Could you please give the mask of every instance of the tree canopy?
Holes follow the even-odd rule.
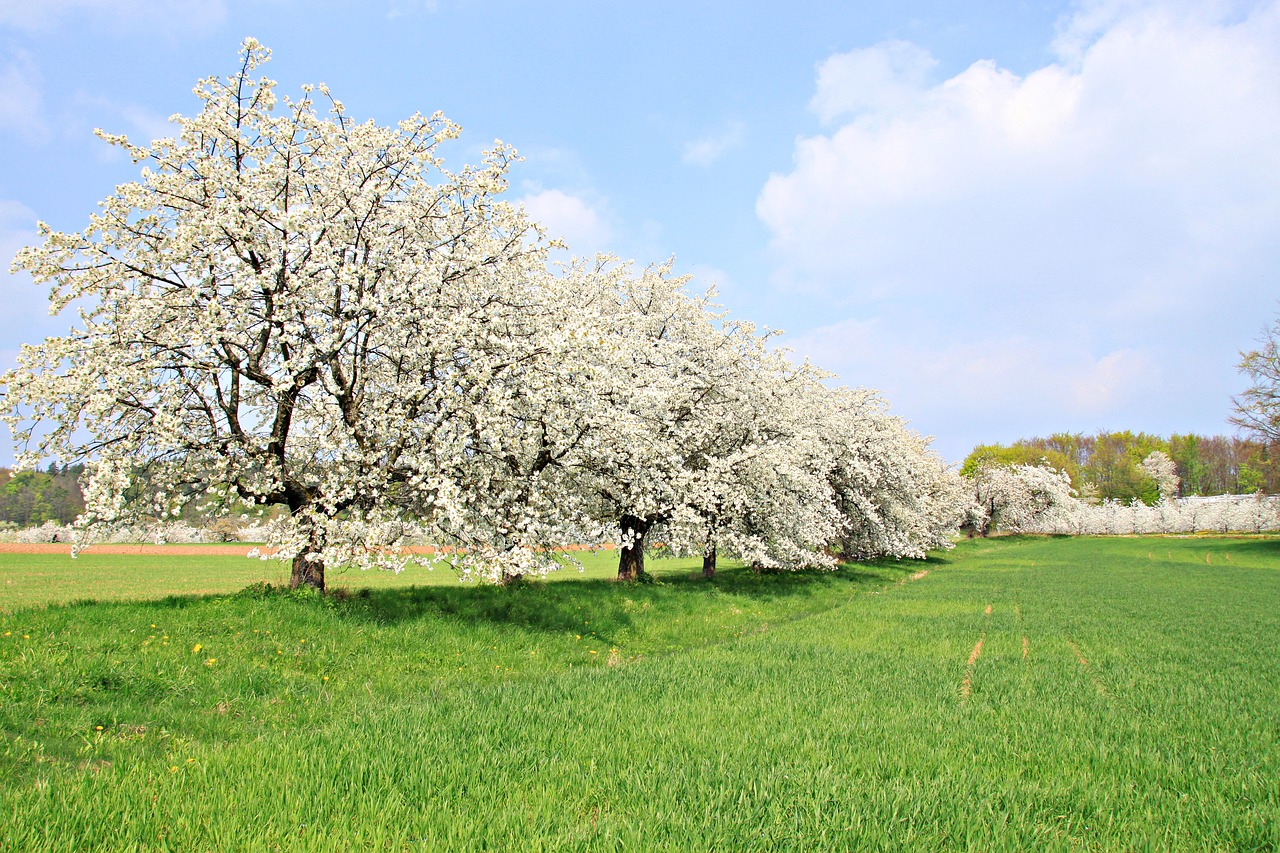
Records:
[[[73,521],[85,507],[77,478],[84,472],[82,466],[70,466],[61,469],[55,462],[44,471],[14,471],[0,467],[0,523],[22,527],[52,522],[65,525]]]
[[[1263,330],[1258,348],[1242,353],[1238,367],[1241,372],[1248,376],[1252,383],[1241,395],[1233,400],[1235,413],[1231,419],[1233,423],[1263,439],[1272,442],[1280,442],[1280,318]]]
[[[552,243],[522,209],[501,199],[516,152],[497,142],[475,167],[447,170],[440,151],[460,130],[441,115],[413,115],[391,128],[355,121],[323,85],[303,87],[300,98],[277,97],[275,82],[258,74],[270,51],[249,38],[235,75],[199,81],[200,113],[176,119],[178,134],[146,145],[98,132],[143,166],[139,180],[116,187],[82,232],[62,233],[40,223],[41,244],[20,251],[14,265],[50,287],[54,310],[78,309],[80,327],[22,350],[17,367],[5,374],[3,414],[23,445],[23,465],[50,458],[85,464],[82,540],[143,514],[175,518],[193,503],[214,514],[249,505],[286,507],[269,543],[276,557],[292,561],[292,584],[323,587],[326,565],[401,568],[407,560],[448,560],[464,574],[497,580],[558,567],[557,548],[612,543],[620,548],[620,577],[642,577],[644,549],[656,532],[675,551],[725,552],[761,567],[834,566],[833,547],[850,556],[916,556],[947,542],[968,500],[956,475],[872,391],[829,388],[831,377],[807,364],[796,365],[751,323],[729,320],[708,292],[693,295],[667,263],[638,270],[609,256],[550,265]],[[440,549],[434,556],[408,555],[396,549],[405,524],[420,526]]]

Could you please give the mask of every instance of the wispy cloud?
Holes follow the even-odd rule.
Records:
[[[11,61],[0,70],[0,127],[16,130],[20,135],[33,140],[43,138],[47,133],[47,127],[41,113],[42,93],[40,87],[40,74],[30,54],[20,50]]]
[[[204,32],[223,23],[227,17],[226,0],[36,0],[0,0],[0,25],[29,30],[47,29],[55,26],[70,16],[89,16],[116,30],[138,30],[152,32]]]
[[[7,199],[0,199],[0,286],[4,292],[5,311],[0,312],[0,340],[7,342],[33,342],[51,334],[53,321],[49,319],[47,293],[33,284],[29,276],[24,273],[15,275],[8,273],[9,264],[20,249],[36,240],[36,214],[22,203]],[[12,349],[0,350],[0,371],[16,366],[17,346]]]
[[[386,18],[394,19],[421,14],[436,14],[439,10],[439,0],[390,0]]]
[[[135,143],[145,145],[156,139],[173,136],[177,133],[176,125],[169,123],[169,117],[134,103],[121,103],[111,98],[82,93],[76,97],[76,104],[95,114],[95,121],[103,123],[106,130],[113,133],[124,133]]]
[[[682,162],[691,165],[706,167],[715,163],[727,152],[741,145],[745,138],[745,125],[739,121],[734,121],[714,132],[691,141],[683,147]]]
[[[909,42],[894,40],[869,48],[855,50],[831,56],[818,66],[816,92],[809,105],[824,123],[868,111],[895,112],[910,108],[919,99],[930,72],[938,63],[926,50]]]
[[[898,317],[841,320],[783,340],[796,354],[837,373],[845,384],[874,386],[884,392],[898,414],[908,417],[920,431],[945,437],[938,449],[955,462],[980,441],[1009,441],[1039,433],[1072,429],[1089,430],[1109,425],[1160,431],[1168,427],[1153,421],[1151,413],[1159,410],[1165,381],[1192,382],[1206,378],[1194,365],[1164,363],[1154,347],[1119,348],[1098,353],[1088,340],[1063,340],[1011,330],[1001,333],[982,328],[949,335],[927,324],[911,325]]]

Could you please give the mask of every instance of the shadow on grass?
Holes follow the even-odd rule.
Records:
[[[932,556],[926,561],[881,560],[844,564],[835,571],[753,572],[746,568],[724,568],[712,579],[704,579],[698,571],[664,570],[659,562],[655,583],[619,583],[611,579],[580,579],[522,582],[505,588],[485,585],[336,589],[327,594],[256,584],[232,594],[169,595],[147,601],[97,602],[86,598],[69,605],[52,605],[52,610],[65,607],[101,610],[117,605],[172,610],[230,606],[234,600],[292,601],[301,608],[324,612],[341,621],[388,626],[424,619],[443,618],[463,623],[505,625],[538,632],[590,633],[608,642],[635,625],[634,615],[643,612],[649,617],[674,618],[703,613],[723,596],[725,607],[759,611],[770,621],[800,618],[837,607],[859,592],[892,584],[924,568],[931,569],[950,564],[949,558]]]
[[[619,583],[613,580],[589,579],[556,582],[528,581],[505,587],[471,585],[454,587],[434,586],[348,590],[329,596],[260,586],[247,589],[238,596],[289,596],[331,609],[340,618],[387,625],[432,617],[515,626],[541,632],[580,632],[588,620],[594,634],[607,641],[633,624],[631,614],[640,611],[677,617],[706,607],[706,596],[725,596],[745,605],[762,605],[782,615],[804,609],[803,602],[783,603],[798,598],[812,599],[814,613],[839,605],[853,593],[877,585],[888,585],[920,569],[921,562],[878,561],[864,564],[847,564],[834,571],[756,573],[744,568],[724,569],[709,581],[694,573],[661,574],[655,583]],[[930,558],[928,566],[944,565],[947,560]],[[171,597],[164,603],[170,606],[183,606]]]

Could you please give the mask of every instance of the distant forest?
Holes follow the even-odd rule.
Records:
[[[0,523],[24,527],[52,521],[62,524],[71,523],[83,509],[84,502],[78,480],[84,469],[83,465],[61,467],[52,463],[46,471],[27,471],[16,473],[6,468],[0,468]]]
[[[1159,498],[1155,483],[1142,470],[1141,463],[1152,451],[1160,450],[1174,460],[1180,480],[1179,496],[1231,494],[1280,493],[1280,445],[1250,438],[1237,438],[1222,436],[1174,435],[1166,439],[1160,436],[1126,431],[1091,435],[1058,433],[1045,438],[1022,439],[1010,445],[980,445],[966,458],[960,473],[970,475],[984,463],[1007,464],[1043,464],[1067,471],[1074,486],[1085,500],[1140,500],[1150,505]]]

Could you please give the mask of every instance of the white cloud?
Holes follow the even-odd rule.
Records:
[[[715,133],[701,137],[686,144],[682,154],[682,163],[705,167],[712,165],[726,153],[742,144],[746,127],[740,122],[735,121]]]
[[[0,25],[32,30],[53,28],[70,17],[86,16],[118,30],[171,31],[203,32],[225,22],[227,12],[225,0],[34,0],[0,0]]]
[[[1052,46],[1058,56],[1076,66],[1090,47],[1104,36],[1134,23],[1153,18],[1194,22],[1204,27],[1214,27],[1224,23],[1238,22],[1263,4],[1255,0],[1076,0],[1071,14],[1063,17],[1058,23],[1058,32]]]
[[[550,237],[561,239],[565,242],[573,255],[582,256],[608,251],[612,230],[605,217],[596,206],[579,196],[570,194],[558,189],[544,189],[533,191],[519,200],[531,217],[545,227]]]
[[[30,139],[38,139],[46,135],[47,129],[41,115],[41,102],[40,75],[29,53],[23,51],[17,53],[13,60],[0,71],[0,128],[11,128]]]
[[[1280,210],[1280,52],[1280,16],[1274,3],[1238,24],[1212,25],[1151,12],[1126,18],[1098,37],[1083,55],[1078,71],[1053,63],[1022,78],[986,60],[931,88],[919,88],[914,70],[887,102],[866,101],[855,75],[822,74],[815,109],[828,118],[860,105],[861,112],[829,134],[799,139],[792,173],[772,176],[761,193],[757,209],[793,279],[819,287],[856,271],[860,287],[874,288],[887,268],[927,289],[986,288],[997,278],[1007,285],[1039,279],[1045,265],[1064,272],[1064,255],[1075,269],[1106,280],[1105,291],[1134,270],[1116,268],[1115,261],[1147,268],[1183,245],[1187,255],[1231,255],[1268,237]],[[904,48],[897,43],[861,51],[855,66],[875,65],[866,55],[881,52],[881,69],[895,67]],[[844,58],[837,56],[823,65],[824,73]],[[841,101],[840,81],[852,87]],[[941,264],[949,274],[935,278]]]
[[[927,51],[909,42],[894,40],[874,47],[833,55],[819,65],[816,92],[809,106],[825,124],[845,115],[854,115],[867,111],[897,110],[906,107],[919,98],[928,74],[937,63]]]
[[[1059,30],[1057,61],[1021,76],[992,61],[979,61],[949,79],[931,82],[929,55],[899,41],[832,57],[820,65],[812,110],[830,129],[797,141],[793,169],[770,177],[757,200],[757,213],[771,232],[775,284],[826,302],[827,316],[880,317],[882,349],[856,364],[901,378],[900,392],[943,421],[945,412],[975,412],[972,400],[983,400],[994,424],[998,412],[1017,412],[1037,375],[1054,390],[1040,402],[1064,420],[1145,412],[1132,401],[1145,399],[1165,430],[1187,428],[1172,400],[1191,401],[1220,424],[1228,410],[1235,350],[1248,342],[1275,307],[1275,274],[1280,254],[1280,5],[1176,2],[1093,2],[1080,5]],[[1000,381],[972,386],[955,378],[990,369],[1012,371]],[[1186,378],[1195,369],[1207,381],[1198,387]],[[1195,364],[1220,363],[1211,374]]]

